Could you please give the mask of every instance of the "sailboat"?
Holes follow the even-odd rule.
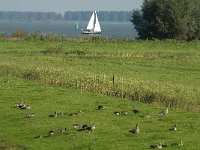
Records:
[[[75,29],[79,29],[79,26],[78,22],[76,22],[75,27]]]
[[[98,20],[97,13],[95,10],[92,14],[92,15],[88,23],[87,28],[88,29],[82,30],[83,35],[84,34],[101,34],[101,28]]]

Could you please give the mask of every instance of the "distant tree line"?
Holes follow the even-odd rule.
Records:
[[[168,39],[189,40],[187,41],[194,40],[200,40],[200,0],[144,0],[141,10],[134,10],[132,14],[132,22],[134,26],[134,27],[138,32],[139,38],[142,39]]]
[[[133,14],[129,11],[99,11],[98,14],[98,19],[102,21],[130,21],[131,17],[131,14]],[[71,11],[67,11],[66,13],[65,11],[64,18],[66,20],[89,20],[90,17],[92,13],[91,11],[77,11],[73,12]]]
[[[84,21],[88,21],[92,13],[91,11],[66,11],[63,15],[59,13],[53,12],[27,12],[9,11],[0,11],[0,20],[11,21],[36,21],[55,20],[61,20]],[[98,17],[100,21],[130,21],[132,12],[128,11],[101,11],[99,12],[98,13]]]
[[[7,11],[9,12],[4,11],[0,11],[0,20],[15,21],[31,21],[38,20],[36,21],[45,20],[62,20],[63,18],[63,16],[61,14],[53,12],[23,12]]]

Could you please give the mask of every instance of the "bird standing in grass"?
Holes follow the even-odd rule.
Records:
[[[124,115],[128,115],[128,111],[121,111],[122,112],[120,114]]]
[[[82,127],[82,129],[86,130],[89,126],[86,124],[85,123]]]
[[[137,109],[133,109],[133,113],[136,114],[140,113],[139,112],[139,110]]]
[[[63,112],[59,112],[55,111],[54,114],[50,114],[49,117],[56,117],[54,118],[59,117],[63,117],[64,115],[64,113]]]
[[[67,129],[65,128],[59,128],[58,131],[59,133],[63,133],[67,131]]]
[[[182,147],[183,145],[182,139],[179,144],[178,142],[178,147]]]
[[[100,105],[98,106],[98,110],[100,110],[104,109],[104,106]]]
[[[130,133],[134,134],[138,134],[140,132],[139,128],[139,124],[137,122],[136,126],[137,127],[129,131]]]
[[[48,136],[50,136],[54,135],[54,131],[52,130],[51,129],[48,133]]]
[[[122,113],[118,111],[115,111],[114,114],[119,115]]]
[[[177,125],[174,125],[173,127],[168,130],[171,131],[175,131],[176,133],[177,129]]]
[[[150,148],[155,149],[162,149],[163,148],[161,143],[157,144],[159,145],[150,145]]]
[[[150,148],[155,149],[160,149],[168,147],[166,146],[168,145],[164,144],[164,142],[165,141],[161,142],[157,145],[150,145]]]
[[[26,118],[31,118],[35,116],[35,114],[33,113],[28,113],[27,115],[26,113]]]
[[[169,110],[168,111],[168,107],[164,108],[163,109],[159,114],[161,115],[165,115],[168,114]]]
[[[90,132],[94,130],[95,130],[96,127],[93,123],[93,125],[86,128],[86,130]]]
[[[75,129],[79,129],[80,127],[80,125],[78,124],[74,124],[72,125]]]
[[[73,116],[79,116],[80,115],[82,111],[78,111],[78,112],[71,113],[68,115]]]
[[[182,147],[183,145],[182,139],[180,142],[176,143],[172,143],[171,145],[173,146]]]

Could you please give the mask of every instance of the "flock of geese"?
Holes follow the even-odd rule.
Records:
[[[90,125],[86,124],[83,124],[82,126],[79,124],[73,124],[72,127],[76,129],[78,130],[76,131],[86,131],[89,133],[95,130],[96,128],[95,124]],[[34,138],[40,138],[52,136],[59,133],[65,133],[67,132],[67,128],[59,128],[55,130],[51,130],[45,135],[40,135]],[[27,102],[20,100],[20,102],[16,103],[15,106],[21,109],[30,109],[30,106],[25,103]],[[161,142],[155,145],[150,145],[150,148],[155,149],[161,149],[167,147],[167,145],[163,143],[165,142]],[[55,111],[54,113],[49,115],[49,117],[57,118],[58,117],[62,117],[67,114],[62,113],[64,112],[59,112]],[[138,122],[135,127],[131,131],[130,129],[129,133],[134,134],[138,134],[140,133],[139,124]],[[168,107],[164,107],[159,113],[159,115],[163,115],[163,116],[168,114],[169,112]],[[116,111],[112,114],[119,115],[127,115],[128,113],[128,111]],[[69,116],[78,116],[83,112],[79,111],[78,112],[74,112],[69,114]],[[175,125],[170,128],[169,127],[169,131],[177,132],[177,125]],[[33,113],[28,113],[27,115],[26,113],[26,118],[31,118],[35,116],[35,114]],[[178,143],[174,143],[171,145],[177,145],[175,146],[181,147],[183,146],[183,142],[181,141]],[[132,109],[133,113],[136,114],[137,114],[141,112],[137,109]],[[100,105],[96,108],[99,110],[103,110],[105,107],[101,105]],[[149,118],[150,116],[148,114],[144,117],[146,118]]]

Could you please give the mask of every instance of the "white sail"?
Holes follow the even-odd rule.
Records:
[[[83,30],[81,29],[83,34],[101,34],[101,30],[100,23],[99,23],[96,11],[95,10],[92,14],[92,15],[88,23],[87,28],[88,29]]]
[[[93,11],[93,13],[88,24],[87,29],[88,30],[93,30],[94,28],[94,23],[95,17],[95,13]]]
[[[101,32],[101,28],[98,20],[97,13],[94,14],[96,14],[95,17],[96,15],[96,20],[94,28],[94,32]]]

